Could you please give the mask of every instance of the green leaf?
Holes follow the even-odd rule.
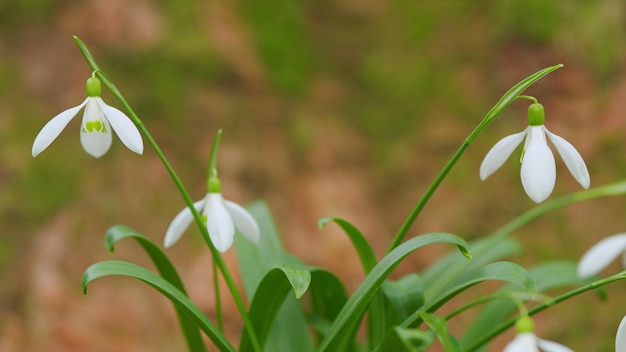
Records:
[[[323,337],[329,332],[322,327],[330,327],[332,322],[337,316],[348,299],[346,289],[338,278],[330,272],[323,270],[317,270],[311,273],[313,274],[312,284],[309,290],[309,294],[311,303],[311,313],[309,316],[309,321],[314,320],[321,329],[317,329],[321,336]]]
[[[404,321],[401,326],[406,327],[415,326],[421,319],[419,314],[422,312],[433,312],[455,296],[469,288],[483,281],[494,280],[507,282],[515,285],[529,292],[536,292],[536,285],[534,277],[523,267],[517,264],[509,262],[495,262],[487,265],[465,275],[445,289],[432,299],[427,300],[426,304]]]
[[[388,254],[376,265],[349,299],[331,326],[330,332],[322,342],[318,351],[338,351],[341,346],[346,346],[346,340],[351,338],[348,333],[358,325],[362,318],[364,312],[376,292],[388,276],[403,259],[412,252],[418,248],[431,244],[438,243],[447,243],[456,244],[459,248],[463,248],[463,252],[469,252],[467,243],[462,239],[455,235],[444,233],[429,233],[408,240],[396,248]]]
[[[459,352],[461,351],[460,347],[454,338],[449,334],[447,326],[446,320],[442,318],[426,312],[421,312],[420,315],[421,319],[428,325],[435,334],[444,348],[445,352]]]
[[[472,346],[484,336],[488,336],[490,330],[501,323],[511,315],[517,308],[516,304],[505,294],[516,289],[513,285],[508,285],[499,290],[502,295],[503,299],[495,300],[486,304],[468,328],[461,340],[462,346]],[[538,292],[543,292],[552,289],[570,286],[577,286],[589,282],[579,278],[577,274],[577,263],[568,261],[555,261],[541,264],[529,269],[530,272],[536,280]],[[487,348],[486,344],[483,348]]]
[[[399,325],[409,316],[424,304],[423,286],[420,277],[415,274],[410,274],[397,281],[386,281],[382,284],[381,289],[372,302],[369,313],[370,317],[369,321],[370,331],[370,343],[374,346],[381,345],[379,350],[388,351],[400,351],[406,343],[400,339],[388,338],[384,339],[395,327]]]
[[[264,277],[258,286],[251,303],[249,311],[250,320],[255,331],[260,345],[263,347],[271,330],[274,320],[283,304],[289,291],[293,289],[297,299],[307,290],[311,280],[311,275],[310,271],[299,268],[281,267],[272,270]],[[240,345],[239,352],[251,351],[255,351],[249,336],[245,331],[242,335]]]
[[[319,220],[318,227],[322,230],[330,221],[334,222],[342,228],[348,236],[352,243],[360,259],[363,268],[366,274],[370,272],[377,262],[375,255],[368,241],[356,227],[344,219],[331,217],[326,217]]]
[[[259,298],[266,294],[265,288],[260,288],[267,275],[273,272],[267,282],[281,281],[276,285],[281,285],[283,292],[276,295],[285,298],[282,304],[275,303],[272,309],[279,308],[275,318],[265,339],[264,350],[275,352],[287,352],[296,351],[310,352],[314,350],[312,338],[309,332],[306,317],[301,305],[295,297],[303,294],[317,276],[316,271],[312,271],[296,259],[284,252],[279,236],[268,208],[264,202],[255,202],[249,205],[248,209],[259,225],[261,237],[258,243],[253,243],[237,233],[235,237],[235,247],[244,288],[248,297],[252,298],[250,310],[262,312],[262,301],[255,298],[258,290]],[[294,295],[287,294],[284,290],[285,283],[294,288]],[[311,278],[307,279],[299,270],[310,271]],[[256,326],[260,321],[256,317],[252,323]],[[290,282],[287,275],[291,275]],[[258,304],[259,308],[252,307]],[[280,269],[280,273],[275,272]]]
[[[461,275],[484,265],[504,258],[519,252],[521,247],[518,241],[508,238],[503,238],[496,241],[490,237],[485,238],[470,242],[470,246],[475,259],[468,263],[453,252],[449,253],[425,269],[421,276],[425,289],[425,297],[431,298],[456,279]]]
[[[416,274],[410,274],[397,281],[385,281],[382,286],[382,290],[387,299],[395,312],[403,319],[407,318],[412,313],[424,304],[423,285],[420,277]]]
[[[430,330],[426,331],[424,330],[410,329],[399,327],[394,328],[394,338],[400,342],[407,351],[416,352],[425,352],[433,343],[435,339],[435,334]],[[392,350],[388,350],[382,349],[384,351],[390,351]],[[392,351],[398,351],[398,349],[396,349]]]
[[[131,238],[135,240],[142,246],[153,262],[161,276],[168,281],[184,294],[187,295],[185,288],[176,270],[163,251],[155,244],[147,238],[141,235],[129,227],[122,225],[115,225],[108,230],[105,235],[105,246],[108,251],[113,252],[115,243],[120,240],[126,238]],[[174,307],[176,311],[185,339],[190,351],[206,351],[201,335],[195,322],[180,308],[175,303]]]
[[[179,308],[191,317],[199,327],[211,340],[220,351],[235,351],[234,347],[230,344],[223,334],[218,330],[202,312],[188,297],[171,283],[163,278],[144,268],[128,262],[111,260],[96,263],[87,268],[83,275],[81,282],[84,293],[87,294],[87,286],[93,281],[99,278],[109,276],[124,276],[136,278],[148,284],[160,292],[174,303]]]

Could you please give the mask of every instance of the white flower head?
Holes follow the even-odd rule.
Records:
[[[554,156],[547,143],[546,134],[561,156],[568,170],[583,188],[587,189],[590,184],[590,177],[585,162],[576,149],[566,140],[550,132],[544,125],[544,113],[543,106],[538,103],[530,104],[528,111],[529,126],[522,132],[507,136],[496,143],[486,155],[480,167],[480,179],[484,180],[501,167],[521,142],[525,139],[521,161],[521,179],[524,190],[531,199],[537,203],[544,201],[552,192],[556,178],[556,169]]]
[[[110,148],[112,141],[112,131],[114,130],[124,145],[137,154],[143,154],[143,142],[140,134],[133,122],[121,111],[104,103],[100,96],[101,92],[100,80],[93,76],[87,80],[86,88],[88,97],[79,105],[66,110],[53,117],[41,130],[35,139],[32,148],[32,154],[34,158],[48,147],[60,134],[67,125],[84,106],[84,112],[80,132],[80,142],[87,153],[97,158],[105,154]]]
[[[626,233],[621,233],[606,238],[597,243],[586,252],[578,263],[577,272],[579,277],[586,278],[597,274],[605,268],[619,256],[622,255],[622,261],[625,268],[626,266]]]
[[[503,352],[537,352],[541,351],[548,352],[573,352],[573,350],[561,344],[551,341],[538,338],[533,332],[534,326],[532,319],[526,316],[521,318],[517,321],[516,326],[518,333],[514,339],[505,346]]]
[[[253,242],[258,243],[260,235],[258,224],[248,211],[241,206],[231,201],[225,200],[220,193],[220,185],[218,177],[211,177],[208,182],[209,186],[209,191],[203,200],[194,203],[194,207],[201,212],[211,240],[216,249],[221,252],[225,252],[232,246],[236,229],[243,235]],[[173,220],[167,229],[164,241],[164,247],[168,248],[178,241],[184,232],[189,226],[193,220],[193,215],[190,208],[186,207]]]
[[[624,316],[619,325],[618,330],[616,336],[615,347],[615,351],[617,352],[626,351],[626,316]]]

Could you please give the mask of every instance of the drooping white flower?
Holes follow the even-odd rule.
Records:
[[[229,249],[232,245],[236,228],[243,235],[255,243],[259,241],[259,229],[257,223],[247,210],[234,202],[223,199],[221,193],[207,193],[206,198],[193,204],[199,213],[201,211],[211,240],[218,251],[223,252]],[[193,216],[191,210],[187,207],[180,212],[173,220],[167,229],[164,241],[164,247],[168,248],[178,241],[184,232],[193,221]]]
[[[546,134],[563,159],[568,170],[583,188],[587,189],[590,184],[590,176],[584,161],[576,149],[566,140],[550,132],[544,125],[544,110],[541,104],[535,103],[530,105],[528,112],[529,126],[522,132],[507,136],[496,143],[486,155],[480,167],[480,179],[484,180],[501,167],[521,142],[525,139],[521,161],[521,179],[524,190],[533,201],[540,203],[550,195],[554,187],[556,176],[556,169],[554,156],[547,143]]]
[[[626,316],[624,316],[619,325],[616,336],[615,347],[615,351],[617,352],[626,351]]]
[[[538,338],[534,333],[534,324],[531,318],[526,316],[527,317],[522,317],[516,322],[516,326],[518,333],[514,339],[505,346],[503,352],[537,352],[541,351],[548,352],[573,352],[573,350],[561,344],[551,341]]]
[[[584,278],[589,277],[598,273],[609,265],[615,259],[622,254],[622,261],[625,268],[626,268],[626,233],[621,233],[606,238],[597,243],[586,252],[578,263],[577,272],[579,277]]]
[[[508,344],[502,352],[537,352],[541,351],[550,352],[573,352],[573,350],[561,344],[551,341],[538,338],[534,333],[530,332],[517,334],[514,340]]]
[[[124,145],[137,154],[143,154],[143,142],[140,134],[133,122],[121,111],[104,103],[100,96],[101,92],[100,80],[93,76],[87,80],[86,88],[88,97],[79,105],[66,110],[53,117],[42,129],[36,137],[32,147],[32,154],[34,158],[48,147],[60,134],[67,125],[84,106],[84,112],[80,132],[80,142],[87,153],[97,158],[105,154],[110,148],[112,141],[112,131],[114,130]]]

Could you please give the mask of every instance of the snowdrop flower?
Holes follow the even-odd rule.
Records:
[[[507,136],[495,144],[485,157],[480,168],[480,179],[484,180],[501,167],[521,142],[525,139],[521,161],[521,179],[524,190],[531,199],[537,203],[544,201],[551,193],[554,187],[556,176],[556,169],[554,156],[546,141],[547,136],[563,159],[569,171],[582,187],[586,189],[590,186],[590,177],[584,161],[576,149],[564,139],[550,132],[544,125],[544,107],[538,103],[532,103],[528,109],[528,118],[529,126],[522,132]]]
[[[626,316],[625,316],[620,323],[618,329],[616,337],[615,346],[615,351],[617,352],[626,351]]]
[[[577,269],[578,275],[579,277],[584,278],[592,276],[598,273],[606,267],[621,254],[623,254],[622,261],[625,268],[626,266],[626,233],[621,233],[605,238],[590,248],[583,256],[579,262]]]
[[[93,75],[86,83],[87,98],[79,105],[66,110],[53,117],[42,129],[36,137],[32,147],[32,153],[33,157],[37,156],[53,142],[67,125],[84,106],[84,111],[80,133],[80,142],[87,153],[97,158],[105,154],[109,149],[112,142],[112,127],[120,139],[129,149],[138,154],[143,154],[143,144],[141,136],[133,122],[121,111],[106,104],[101,98],[101,87],[100,80]]]
[[[544,340],[539,338],[533,333],[534,329],[534,323],[530,317],[526,316],[521,318],[516,322],[516,326],[518,333],[514,339],[505,346],[503,352],[537,352],[541,351],[550,352],[574,352],[570,348],[555,342]]]
[[[224,199],[220,192],[220,183],[218,177],[210,177],[208,184],[208,192],[204,199],[195,203],[194,206],[198,212],[202,212],[203,217],[211,240],[216,249],[221,252],[228,250],[232,245],[236,227],[243,236],[256,243],[259,239],[259,229],[257,223],[247,210],[241,206],[235,203]],[[168,248],[178,241],[184,232],[189,226],[193,220],[193,216],[191,210],[187,207],[180,212],[174,219],[167,230],[164,241],[164,247]]]

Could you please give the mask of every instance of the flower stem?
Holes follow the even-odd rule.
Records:
[[[494,120],[498,117],[500,113],[514,101],[520,97],[528,97],[519,95],[531,85],[551,72],[562,67],[562,63],[549,67],[545,68],[527,77],[515,85],[504,94],[501,98],[487,113],[480,123],[477,126],[468,136],[459,148],[432,183],[418,202],[392,241],[388,250],[388,253],[398,246],[402,241],[419,214],[432,195],[455,164],[463,153],[480,133]]]
[[[221,297],[219,289],[219,279],[218,275],[219,275],[217,266],[214,260],[212,264],[213,270],[213,274],[215,297],[215,303],[216,315],[217,323],[219,331],[224,332],[223,323],[223,319],[221,303]]]
[[[187,206],[191,211],[194,219],[200,231],[212,254],[213,259],[220,270],[235,302],[244,323],[244,327],[249,335],[255,351],[260,352],[262,350],[243,301],[232,276],[229,271],[222,257],[215,247],[210,239],[207,229],[200,215],[197,210],[193,205],[193,201],[179,178],[157,143],[123,96],[104,72],[99,67],[94,59],[85,43],[75,35],[74,38],[79,48],[88,64],[102,82],[118,99],[122,105],[127,111],[131,119],[153,148],[165,167],[184,200]]]
[[[597,281],[565,293],[550,300],[534,307],[528,310],[528,316],[531,316],[544,310],[554,305],[579,295],[583,293],[609,284],[619,280],[626,279],[626,270],[619,273]],[[515,322],[522,316],[520,315],[512,318],[498,326],[471,346],[465,349],[465,351],[471,352],[479,349],[498,335],[515,324]]]

